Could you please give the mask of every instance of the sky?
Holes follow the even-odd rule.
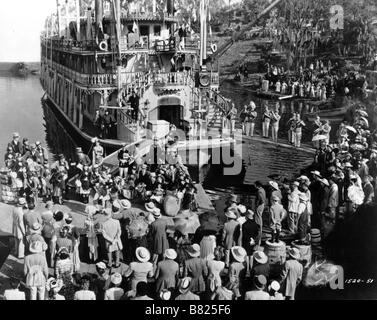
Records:
[[[56,8],[56,0],[0,0],[0,62],[34,62],[40,60],[40,34],[44,26],[45,18],[51,13],[55,12]]]

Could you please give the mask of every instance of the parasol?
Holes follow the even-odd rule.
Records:
[[[175,230],[179,231],[183,234],[195,234],[196,231],[200,226],[199,218],[197,214],[192,214],[192,215],[186,218],[178,218],[174,219]]]
[[[326,140],[327,138],[327,136],[323,135],[317,135],[315,136],[314,136],[312,140],[313,142],[322,140]]]
[[[127,229],[131,238],[136,238],[141,237],[147,234],[148,227],[148,223],[145,221],[144,217],[139,217],[135,219],[131,221],[131,222],[127,227]]]
[[[357,133],[357,131],[354,127],[350,126],[346,126],[346,129],[354,133]]]
[[[362,189],[355,185],[353,185],[348,188],[348,196],[349,198],[354,204],[359,205],[363,204],[364,198],[365,197],[364,193]]]
[[[172,195],[167,195],[164,200],[164,210],[166,215],[170,217],[176,217],[180,209],[180,204],[178,198]]]

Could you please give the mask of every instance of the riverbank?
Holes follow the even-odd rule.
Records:
[[[13,69],[17,66],[18,62],[0,62],[0,73],[11,73]],[[39,70],[40,66],[40,62],[23,62],[28,69],[31,70]]]

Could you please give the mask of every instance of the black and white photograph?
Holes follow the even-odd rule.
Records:
[[[0,18],[0,300],[126,300],[128,311],[137,300],[143,300],[141,317],[163,316],[180,319],[209,315],[231,317],[237,310],[236,304],[246,300],[377,300],[377,0],[19,0],[1,1]],[[192,301],[191,306],[183,309],[184,301]]]

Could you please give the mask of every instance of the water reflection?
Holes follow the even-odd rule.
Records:
[[[66,128],[60,123],[50,105],[45,102],[42,102],[42,106],[45,123],[46,142],[48,146],[51,153],[51,159],[57,160],[58,154],[64,154],[67,159],[73,159],[75,153],[75,149],[78,145],[75,140],[71,136],[68,128]]]

